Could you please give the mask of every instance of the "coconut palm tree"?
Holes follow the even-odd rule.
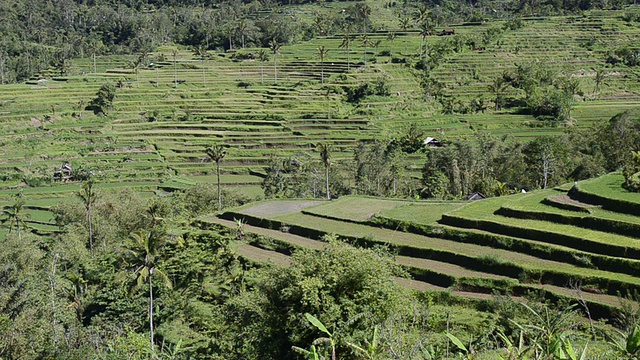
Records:
[[[7,227],[10,233],[14,227],[18,233],[18,237],[21,241],[21,229],[26,230],[29,228],[25,220],[25,219],[29,219],[31,215],[27,213],[24,213],[24,206],[25,202],[22,196],[21,191],[16,197],[16,202],[9,206],[4,207],[2,212],[4,217],[0,222]]]
[[[91,214],[92,208],[95,203],[97,199],[97,194],[95,190],[93,181],[89,180],[83,184],[81,190],[75,195],[82,201],[85,206],[86,210],[86,217],[89,230],[89,239],[90,251],[93,256],[93,231],[92,227]]]
[[[205,151],[207,155],[210,159],[216,163],[217,186],[218,194],[218,210],[222,210],[222,199],[220,181],[220,163],[227,153],[223,145],[215,145],[208,147]]]
[[[366,69],[367,57],[367,46],[369,45],[370,41],[366,33],[364,34],[363,34],[361,39],[364,47],[364,65]]]
[[[280,44],[275,38],[273,39],[272,39],[269,45],[270,45],[270,50],[271,50],[273,54],[274,68],[274,76],[275,84],[277,84],[277,55],[279,51],[282,46],[281,42]]]
[[[349,27],[345,27],[344,29],[345,31],[342,37],[342,42],[340,46],[338,47],[343,48],[345,48],[345,51],[347,56],[347,60],[348,72],[350,69],[350,47],[352,39],[352,35],[350,34]]]
[[[322,45],[318,47],[318,54],[320,58],[321,62],[321,83],[324,84],[324,61],[327,54],[329,50],[324,47]]]
[[[404,33],[404,53],[406,57],[407,51],[407,36],[408,38],[407,31],[408,30],[410,23],[410,19],[407,17],[403,17],[399,19],[399,24],[402,29]]]
[[[504,79],[505,78],[501,75],[496,77],[492,83],[488,85],[488,91],[495,95],[495,110],[499,110],[502,105],[504,93],[509,85]]]
[[[427,59],[429,48],[428,39],[427,41],[428,36],[433,34],[435,28],[431,22],[427,19],[420,23],[419,29],[420,27],[421,43],[421,51],[424,43],[424,57],[426,61]],[[420,59],[422,59],[423,58],[422,51],[420,53]]]
[[[268,61],[269,59],[268,55],[265,49],[260,49],[257,55],[257,59],[261,62],[261,84],[264,84],[264,63]]]
[[[205,64],[205,60],[207,56],[207,50],[206,45],[202,44],[198,45],[193,47],[193,53],[199,58],[201,62],[202,72],[203,83],[203,87],[206,87],[206,83]]]
[[[157,267],[161,248],[164,246],[166,234],[162,232],[140,229],[130,234],[129,242],[126,247],[128,261],[134,268],[133,275],[136,279],[136,289],[142,288],[148,281],[149,291],[149,309],[150,341],[152,353],[154,346],[154,331],[153,312],[154,308],[153,287],[153,276],[158,278],[170,289],[172,286],[171,282],[165,273]]]
[[[174,86],[176,89],[178,85],[177,72],[177,59],[178,51],[177,49],[173,49],[171,52],[172,56],[173,56],[174,70]]]
[[[326,193],[327,199],[330,199],[329,178],[329,168],[331,164],[331,155],[332,147],[330,144],[322,143],[318,143],[317,148],[320,154],[321,160],[325,168],[325,177]]]
[[[391,32],[387,34],[387,40],[391,41],[391,46],[389,52],[389,62],[391,62],[392,57],[393,53],[394,43],[397,36],[398,35],[394,32]]]

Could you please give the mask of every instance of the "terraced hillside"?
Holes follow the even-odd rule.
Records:
[[[51,70],[25,83],[0,86],[0,130],[3,134],[0,152],[0,172],[5,180],[4,187],[34,185],[47,179],[66,160],[75,167],[89,170],[106,182],[166,183],[167,188],[185,186],[211,178],[186,178],[211,174],[213,167],[205,163],[204,147],[220,142],[231,148],[222,165],[224,183],[256,188],[261,179],[257,175],[272,156],[310,151],[318,141],[333,143],[337,160],[352,158],[353,147],[358,141],[397,136],[410,123],[416,123],[430,134],[448,138],[468,136],[479,130],[528,138],[542,134],[558,134],[563,128],[539,122],[530,116],[491,108],[475,114],[442,115],[440,105],[425,95],[420,86],[420,72],[405,64],[419,60],[420,37],[417,32],[389,29],[368,34],[371,45],[366,48],[355,39],[348,54],[337,36],[320,38],[282,48],[274,58],[270,53],[267,61],[256,61],[257,48],[225,53],[210,52],[203,59],[184,49],[166,47],[146,56],[140,66],[136,65],[138,56],[109,56],[73,61],[64,75]],[[429,47],[477,41],[478,34],[493,29],[501,29],[484,47],[473,50],[467,45],[446,54],[438,67],[431,69],[431,75],[445,86],[443,92],[463,105],[481,96],[489,103],[492,98],[487,89],[493,78],[519,63],[534,61],[579,80],[582,96],[575,96],[573,118],[578,126],[586,126],[640,103],[639,71],[620,64],[605,67],[606,56],[612,45],[625,45],[639,36],[640,27],[621,21],[619,12],[594,11],[583,16],[524,19],[522,28],[503,30],[504,22],[453,26],[455,37],[428,36]],[[87,108],[99,88],[108,80],[118,84],[112,109],[106,117],[93,115]],[[358,103],[346,102],[343,88],[379,83],[385,88],[381,95],[368,95]],[[606,80],[595,93],[595,69],[604,68]],[[320,45],[330,50],[322,63],[316,52]],[[399,34],[393,41],[387,36],[392,30]]]
[[[278,251],[285,255],[299,247],[318,249],[322,247],[321,237],[325,234],[335,234],[351,242],[365,246],[384,245],[395,251],[398,263],[408,268],[415,281],[426,283],[424,287],[470,292],[482,296],[495,292],[521,296],[533,293],[555,300],[562,298],[576,299],[582,297],[589,303],[597,317],[610,317],[612,309],[621,305],[619,297],[640,289],[640,212],[630,213],[628,204],[640,204],[640,195],[627,192],[620,187],[621,176],[616,173],[577,184],[569,190],[551,189],[466,203],[408,202],[356,197],[345,197],[329,202],[267,201],[224,213],[218,216],[200,219],[200,226],[235,226],[229,220],[244,219],[247,231],[273,239],[273,243],[265,248],[264,242],[250,245],[263,246],[262,251]],[[245,244],[242,253],[251,258],[255,249]]]

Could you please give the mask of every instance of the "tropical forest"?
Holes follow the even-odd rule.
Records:
[[[640,359],[640,4],[627,0],[0,0],[0,360],[28,359],[235,360],[597,360]]]

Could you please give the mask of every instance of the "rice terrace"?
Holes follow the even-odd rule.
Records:
[[[0,359],[637,359],[640,353],[640,6],[628,1],[319,1],[218,1],[58,2],[0,1],[0,242]]]

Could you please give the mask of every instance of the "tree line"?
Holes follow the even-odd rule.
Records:
[[[247,47],[269,47],[270,42],[275,41],[281,44],[289,44],[319,36],[347,34],[348,42],[356,32],[364,34],[374,29],[371,8],[364,2],[345,6],[343,11],[317,10],[310,19],[300,19],[284,7],[297,1],[278,1],[246,2],[236,0],[191,2],[179,0],[163,1],[130,1],[118,2],[70,1],[21,0],[16,2],[0,2],[0,83],[9,83],[24,80],[46,69],[53,69],[64,75],[68,70],[70,59],[109,54],[149,53],[167,42],[185,46],[202,46],[208,50],[232,50]],[[597,8],[619,8],[630,1],[611,0],[607,1],[506,1],[498,3],[487,1],[470,2],[456,0],[425,2],[409,1],[402,4],[390,2],[386,5],[393,9],[399,19],[398,26],[405,32],[413,27],[412,16],[429,12],[429,19],[419,15],[415,25],[426,35],[432,31],[434,27],[453,22],[480,21],[493,17],[502,18],[512,15],[555,14]],[[629,46],[610,59],[634,64],[637,47]],[[629,21],[637,21],[637,16],[631,12],[627,17]]]
[[[539,136],[527,142],[519,141],[509,136],[499,137],[481,133],[463,140],[440,139],[445,146],[434,147],[423,144],[427,134],[414,124],[409,127],[398,138],[359,142],[350,156],[340,152],[341,159],[337,161],[338,150],[327,144],[319,144],[318,155],[296,154],[283,158],[271,158],[262,184],[266,197],[323,197],[329,193],[334,197],[350,194],[449,199],[459,199],[478,191],[487,196],[498,196],[516,192],[552,187],[563,183],[591,178],[621,169],[627,178],[628,188],[634,188],[638,170],[638,152],[640,148],[640,118],[638,110],[622,112],[609,120],[586,129],[568,128],[560,136]],[[417,176],[409,166],[421,165],[421,176]]]

